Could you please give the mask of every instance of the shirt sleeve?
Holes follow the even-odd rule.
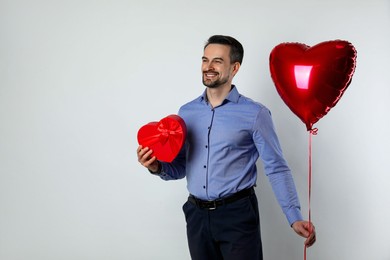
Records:
[[[170,163],[164,162],[160,162],[161,164],[161,173],[155,175],[159,176],[161,179],[166,180],[176,180],[184,178],[186,174],[185,169],[186,158],[185,157],[185,146],[183,146],[183,147],[176,158]]]
[[[290,169],[284,157],[275,131],[270,112],[267,108],[264,107],[260,109],[254,124],[253,136],[256,147],[263,162],[265,173],[269,180],[276,198],[290,225],[299,220],[303,220],[301,213],[299,199]]]

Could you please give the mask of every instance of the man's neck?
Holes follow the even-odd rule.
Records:
[[[216,88],[207,88],[207,90],[206,92],[208,101],[211,105],[213,108],[218,106],[222,104],[226,97],[229,93],[232,87],[231,83],[227,84],[225,84]]]

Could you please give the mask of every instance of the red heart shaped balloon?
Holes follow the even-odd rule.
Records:
[[[327,114],[331,108],[335,106],[350,83],[356,66],[356,51],[352,44],[346,41],[338,40],[319,43],[312,47],[299,43],[283,43],[278,45],[271,51],[270,58],[270,70],[272,79],[280,96],[286,104],[305,124],[308,131],[312,129],[313,124]]]
[[[163,161],[167,162],[171,162],[177,155],[181,149],[184,144],[186,136],[186,126],[184,120],[180,117],[176,115],[170,115],[157,122],[151,122],[145,125],[140,128],[137,135],[138,143],[144,147],[148,147],[153,150],[152,156],[156,156],[157,159]]]

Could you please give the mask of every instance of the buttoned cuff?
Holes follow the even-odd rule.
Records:
[[[165,173],[163,167],[164,169],[163,162],[162,164],[159,160],[159,168],[157,172],[153,172],[148,169],[149,173],[151,173],[153,175],[158,176],[162,178],[169,176]]]
[[[286,212],[286,216],[288,221],[290,225],[291,227],[293,223],[297,221],[302,221],[303,219],[301,212],[299,208],[291,208]]]

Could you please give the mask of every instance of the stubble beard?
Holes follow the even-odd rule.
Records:
[[[227,83],[228,81],[228,77],[222,78],[220,78],[214,81],[208,80],[206,80],[204,75],[203,74],[203,78],[202,80],[204,85],[209,88],[217,88]]]

